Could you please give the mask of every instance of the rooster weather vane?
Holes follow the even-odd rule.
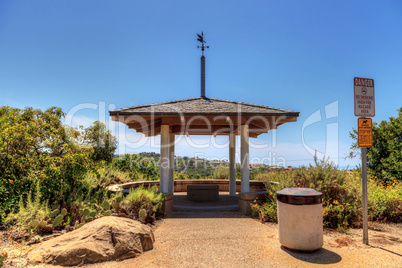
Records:
[[[204,52],[205,48],[209,48],[209,46],[205,46],[203,45],[207,42],[204,39],[203,35],[203,31],[201,35],[197,34],[198,38],[197,41],[201,42],[202,45],[201,46],[197,46],[197,48],[201,48],[202,52],[202,56],[204,56]]]

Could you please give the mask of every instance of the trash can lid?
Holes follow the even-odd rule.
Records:
[[[286,188],[280,191],[277,191],[277,200],[284,203],[296,205],[306,205],[321,204],[322,202],[322,193],[310,188]]]

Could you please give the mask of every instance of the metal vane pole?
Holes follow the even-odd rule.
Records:
[[[207,42],[204,39],[203,35],[203,31],[201,35],[197,34],[198,38],[197,41],[201,42],[202,45],[201,46],[197,46],[197,48],[201,48],[202,52],[201,61],[201,97],[205,98],[206,97],[205,92],[205,59],[204,52],[205,48],[209,48],[209,46],[205,46],[203,45]]]

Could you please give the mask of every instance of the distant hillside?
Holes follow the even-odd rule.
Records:
[[[222,172],[229,168],[229,164],[227,161],[211,160],[196,157],[179,156],[175,156],[175,177],[178,179],[203,179],[215,177],[218,172],[220,177],[227,178],[228,176],[228,171]],[[269,167],[268,165],[260,164],[250,164],[250,179],[252,179],[255,173],[270,170],[277,170],[283,168],[277,167]],[[160,154],[153,152],[142,152],[137,155],[150,161],[154,161],[158,166],[160,162]],[[236,169],[238,174],[240,171],[240,165],[236,163]],[[239,173],[237,177],[239,178]],[[116,156],[118,157],[122,155]]]

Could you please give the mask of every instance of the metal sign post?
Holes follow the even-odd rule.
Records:
[[[367,147],[371,147],[373,142],[372,139],[372,122],[371,118],[362,117],[358,119],[358,146],[361,147],[362,167],[362,192],[363,214],[363,243],[368,245],[368,203],[367,180]],[[373,79],[354,77],[354,92],[355,116],[363,116],[374,117],[375,115],[374,81]]]
[[[358,144],[361,148],[362,162],[362,185],[363,221],[363,243],[368,245],[368,205],[368,200],[367,195],[368,197],[367,186],[367,147],[372,147],[372,119],[370,118],[360,117],[362,118],[358,118]]]
[[[362,193],[363,199],[362,197],[363,209],[363,243],[367,245],[368,245],[368,203],[367,182],[367,150],[366,146],[361,148],[362,162]]]

